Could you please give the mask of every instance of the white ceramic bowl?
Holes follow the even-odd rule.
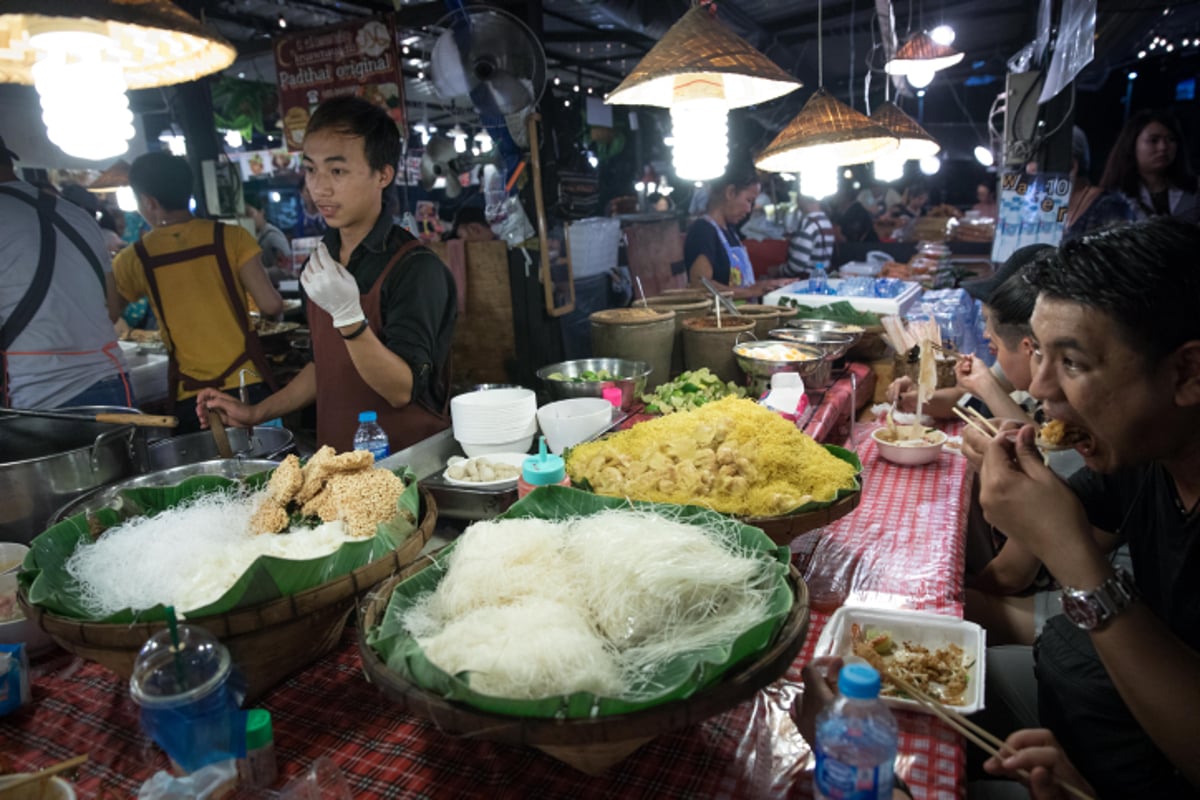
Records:
[[[0,574],[7,573],[16,572],[21,565],[29,550],[28,546],[19,543],[11,542],[0,542]]]
[[[509,453],[528,453],[533,444],[535,434],[531,434],[523,438],[511,441],[496,443],[474,443],[457,440],[467,457],[473,457],[492,454]]]
[[[537,419],[551,452],[560,455],[564,449],[585,441],[611,424],[614,406],[606,399],[584,397],[557,401],[538,408]]]
[[[461,442],[496,444],[518,441],[525,437],[536,434],[536,399],[532,390],[521,388],[504,388],[476,391],[459,395],[451,399],[451,413],[454,436]]]
[[[942,431],[934,431],[926,434],[927,439],[932,440],[924,444],[909,444],[903,445],[882,440],[879,435],[886,428],[877,428],[871,435],[876,444],[880,456],[886,460],[896,464],[913,466],[932,463],[938,460],[947,437]]]
[[[55,777],[29,783],[10,791],[5,788],[20,779],[24,778],[30,773],[17,773],[0,777],[0,792],[6,800],[76,800],[77,796],[71,784],[59,777]]]

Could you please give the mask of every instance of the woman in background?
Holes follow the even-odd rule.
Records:
[[[735,227],[749,215],[760,188],[760,182],[753,166],[731,166],[725,175],[710,184],[705,214],[695,220],[688,229],[684,247],[684,258],[691,286],[703,288],[701,278],[707,279],[722,289],[754,284],[754,276],[747,250],[742,243]]]
[[[1193,223],[1200,222],[1200,203],[1197,196],[1197,178],[1191,169],[1185,152],[1179,148],[1184,134],[1177,119],[1165,112],[1146,109],[1136,114],[1126,123],[1110,153],[1100,185],[1102,189],[1122,192],[1130,202],[1139,219],[1160,215],[1168,215]]]

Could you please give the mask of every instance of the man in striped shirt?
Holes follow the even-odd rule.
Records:
[[[803,277],[819,262],[828,267],[833,255],[834,232],[832,224],[819,202],[811,197],[801,196],[798,201],[801,209],[804,213],[795,232],[789,242],[787,263],[782,266],[781,275],[788,277]]]

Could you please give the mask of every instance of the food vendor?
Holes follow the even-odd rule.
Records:
[[[383,190],[392,184],[401,152],[400,134],[394,122],[381,108],[356,97],[337,97],[323,102],[314,112],[305,131],[303,161],[306,186],[329,229],[302,272],[314,358],[282,391],[253,406],[208,389],[197,398],[196,411],[204,425],[207,411],[217,410],[226,424],[249,426],[317,403],[317,442],[342,451],[351,449],[359,412],[375,411],[394,452],[421,440],[449,426],[450,347],[457,315],[454,279],[441,261],[383,212]]]
[[[185,159],[162,152],[150,152],[134,160],[128,176],[141,214],[151,228],[134,244],[120,252],[112,263],[117,290],[128,304],[148,296],[168,354],[168,387],[180,423],[177,433],[198,429],[192,413],[193,399],[203,388],[218,393],[239,387],[243,372],[252,398],[265,397],[273,377],[256,333],[252,329],[245,300],[248,295],[263,313],[277,315],[284,305],[261,264],[260,250],[254,238],[240,226],[194,218],[189,209],[194,174]]]
[[[688,230],[684,247],[684,258],[691,286],[703,288],[702,278],[707,279],[719,288],[730,288],[753,285],[754,275],[748,253],[735,228],[749,215],[760,188],[760,182],[752,165],[736,165],[732,162],[726,174],[710,184],[706,212],[692,223]]]

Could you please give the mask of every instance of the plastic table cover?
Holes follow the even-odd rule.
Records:
[[[299,781],[322,756],[342,772],[355,798],[405,798],[487,796],[494,798],[561,797],[584,798],[811,797],[810,750],[791,719],[804,691],[799,678],[830,612],[843,603],[919,609],[961,616],[965,518],[971,480],[966,460],[946,451],[934,465],[919,468],[899,467],[878,459],[869,436],[859,431],[859,452],[864,464],[864,496],[858,510],[834,524],[796,539],[791,548],[810,585],[814,608],[805,648],[785,677],[727,713],[654,740],[597,778],[585,775],[535,750],[446,735],[427,722],[398,710],[364,679],[352,629],[332,652],[266,695],[260,704],[272,713],[280,777],[273,791],[238,791],[238,797],[275,797],[290,782]],[[156,771],[167,767],[166,759],[139,730],[136,707],[123,680],[98,665],[63,654],[34,665],[33,703],[0,720],[0,766],[9,771],[38,769],[81,752],[91,757],[75,776],[80,797],[130,797]],[[902,712],[899,769],[919,798],[957,798],[964,794],[964,741],[933,716]]]

